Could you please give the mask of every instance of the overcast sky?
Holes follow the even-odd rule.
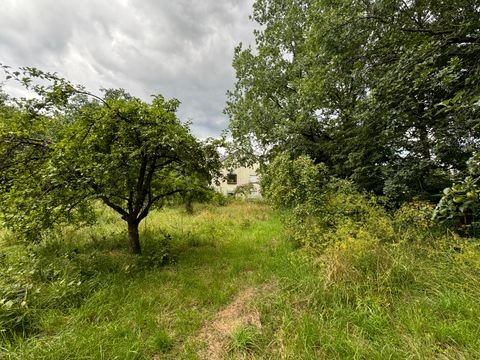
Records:
[[[177,97],[182,103],[179,114],[182,120],[192,119],[194,134],[199,137],[218,136],[227,125],[227,117],[221,112],[225,106],[225,92],[234,85],[234,72],[231,66],[234,48],[240,42],[247,44],[252,43],[254,23],[248,18],[251,13],[253,0],[86,0],[79,1],[62,0],[1,0],[0,21],[0,62],[14,67],[23,66],[33,66],[44,70],[55,71],[75,83],[86,85],[91,92],[100,88],[123,87],[133,95],[146,99],[149,95],[161,93],[168,98]]]

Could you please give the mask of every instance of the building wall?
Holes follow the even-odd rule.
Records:
[[[229,195],[233,194],[238,186],[247,184],[252,183],[254,187],[250,195],[251,198],[257,197],[261,197],[260,191],[259,178],[257,171],[259,166],[255,164],[254,166],[250,167],[241,167],[233,169],[222,169],[222,173],[225,177],[229,174],[233,174],[236,175],[236,184],[229,184],[226,180],[222,181],[219,186],[215,186],[216,190],[220,192],[225,195]]]

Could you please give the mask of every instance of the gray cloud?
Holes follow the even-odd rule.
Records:
[[[185,0],[145,0],[141,1],[125,0],[97,1],[91,0],[76,1],[60,0],[3,0],[0,21],[2,28],[0,35],[0,62],[13,66],[34,66],[51,71],[56,71],[74,82],[83,84],[93,91],[103,87],[123,87],[136,96],[147,98],[152,94],[161,93],[167,97],[177,97],[182,103],[179,114],[182,119],[191,119],[193,132],[199,137],[216,136],[228,123],[222,111],[225,105],[225,91],[233,86],[234,74],[231,64],[234,47],[240,42],[251,43],[254,25],[248,18],[254,0],[205,0],[201,1]]]

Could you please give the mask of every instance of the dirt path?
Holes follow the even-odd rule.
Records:
[[[200,358],[207,360],[217,360],[224,359],[226,354],[226,349],[231,336],[235,330],[241,327],[251,326],[261,330],[262,325],[259,311],[253,307],[253,300],[266,292],[272,292],[275,286],[270,284],[259,288],[250,287],[242,290],[231,303],[227,305],[224,309],[217,313],[213,319],[204,325],[200,332],[199,339],[207,344],[206,348]]]

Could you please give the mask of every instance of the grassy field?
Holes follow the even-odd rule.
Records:
[[[369,359],[480,359],[480,254],[475,244],[459,245],[415,243],[347,242],[330,247],[322,255],[312,256],[299,249],[285,237],[280,218],[264,204],[239,202],[224,207],[198,206],[193,215],[186,214],[183,209],[167,209],[153,213],[142,226],[144,255],[137,257],[128,254],[124,223],[105,209],[98,224],[87,229],[66,228],[39,246],[24,246],[5,234],[1,247],[2,295],[0,323],[4,329],[16,327],[17,332],[2,331],[0,359]]]

